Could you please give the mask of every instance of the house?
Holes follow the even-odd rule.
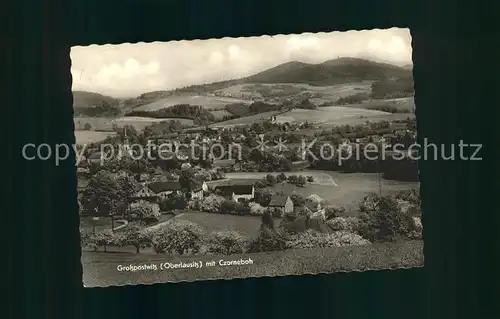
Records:
[[[222,167],[220,168],[230,167],[236,164],[236,160],[234,159],[221,159],[219,160],[215,160],[213,161],[213,165],[216,167]]]
[[[269,202],[268,207],[274,208],[280,210],[282,215],[286,213],[290,213],[294,211],[294,206],[292,201],[289,196],[285,196],[275,195],[276,196],[272,196],[270,203]]]
[[[105,157],[103,153],[101,152],[94,152],[96,153],[92,153],[87,159],[88,163],[91,164],[99,164],[101,163],[101,159],[104,159]]]
[[[191,199],[203,199],[204,191],[207,191],[208,189],[206,182],[202,182],[192,181],[190,189],[190,195]]]
[[[236,202],[242,201],[249,200],[253,199],[255,194],[254,181],[244,180],[239,181],[237,180],[226,180],[218,183],[213,186],[214,190],[219,193],[223,196]]]
[[[181,193],[181,188],[182,190],[181,184],[177,181],[168,181],[166,182],[155,182],[148,184],[148,188],[156,195],[159,201],[161,201],[167,199],[172,195],[180,195]]]

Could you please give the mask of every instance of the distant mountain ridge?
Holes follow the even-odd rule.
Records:
[[[283,64],[277,66],[241,80],[246,83],[301,83],[313,85],[323,86],[339,84],[355,81],[372,80],[380,80],[405,77],[409,76],[408,70],[388,63],[380,63],[362,59],[354,58],[339,58],[316,64],[311,64],[293,61]]]
[[[293,61],[284,63],[250,76],[243,78],[193,86],[172,90],[149,92],[143,94],[133,99],[128,99],[124,101],[96,93],[80,91],[74,91],[74,107],[88,107],[100,103],[109,106],[132,108],[145,104],[173,95],[187,93],[201,94],[215,91],[239,84],[250,84],[267,83],[271,84],[282,83],[308,84],[318,86],[324,86],[369,80],[377,81],[384,80],[412,78],[412,69],[407,66],[401,67],[386,63],[375,62],[370,60],[357,58],[342,57],[315,64]]]

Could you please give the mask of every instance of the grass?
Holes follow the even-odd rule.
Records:
[[[268,119],[272,116],[280,113],[280,111],[269,111],[271,112],[266,112],[258,114],[230,120],[216,123],[216,124],[211,125],[211,127],[224,127],[228,126],[245,125],[250,125],[256,122],[262,121]]]
[[[216,231],[224,231],[229,230],[236,231],[244,236],[252,237],[256,234],[261,224],[261,221],[260,217],[252,216],[243,216],[229,215],[201,212],[188,212],[180,214],[176,219],[191,221],[199,225],[204,228],[209,232]]]
[[[318,195],[329,203],[340,206],[344,206],[349,210],[353,210],[350,216],[355,216],[357,213],[354,209],[364,197],[373,192],[379,193],[379,175],[376,173],[345,173],[329,171],[313,171],[303,171],[284,173],[287,175],[302,175],[307,176],[312,175],[315,179],[315,183],[307,183],[305,187],[299,187],[287,183],[274,185],[273,190],[278,192],[282,191],[288,195],[296,193],[307,197],[312,194]],[[419,183],[413,182],[403,182],[380,179],[380,187],[383,195],[396,191],[419,188]],[[246,179],[259,180],[269,173],[263,172],[253,172],[251,173],[227,173],[225,178],[234,179]]]
[[[370,87],[373,81],[360,81],[362,82],[323,86],[314,86],[302,83],[282,83],[270,84],[262,83],[263,86],[269,87],[272,91],[277,93],[283,91],[282,87],[295,87],[301,90],[300,94],[309,93],[319,97],[317,97],[310,99],[312,103],[319,105],[325,102],[333,102],[342,97],[360,93],[368,93],[372,90]],[[255,91],[251,92],[245,89],[250,84],[237,84],[217,91],[237,97],[251,94],[253,98],[262,98],[261,94]]]
[[[313,176],[314,181],[310,183],[308,181],[308,185],[312,185],[335,186],[336,184],[332,178],[330,174],[319,171],[298,171],[296,172],[284,172],[285,176],[296,175],[301,175],[305,177],[309,176]],[[282,173],[279,172],[235,172],[231,173],[226,173],[226,178],[233,179],[257,179],[257,180],[265,178],[266,175],[271,174],[276,176]]]
[[[76,144],[87,144],[101,141],[105,139],[106,137],[111,136],[116,134],[113,132],[107,132],[85,131],[75,131],[75,138]]]
[[[373,110],[384,110],[388,111],[389,110],[393,113],[399,112],[404,113],[411,113],[415,107],[415,102],[413,97],[406,97],[404,98],[387,99],[379,100],[373,100],[362,103],[346,105],[343,106],[347,107],[356,108],[361,108]]]
[[[209,109],[218,109],[223,110],[226,105],[234,103],[249,103],[239,99],[222,97],[210,96],[173,96],[159,100],[152,103],[140,106],[134,109],[136,111],[154,111],[171,106],[176,105],[182,104],[199,105]]]
[[[424,264],[423,241],[410,241],[399,243],[387,243],[370,245],[320,249],[303,249],[264,253],[237,255],[222,257],[207,256],[191,257],[173,257],[165,255],[151,255],[127,253],[118,253],[82,252],[83,280],[85,287],[111,286],[137,284],[147,284],[173,282],[203,280],[228,279],[254,277],[295,275],[329,273],[347,271],[358,271],[420,267]],[[209,267],[184,269],[128,272],[117,272],[118,265],[160,264],[166,262],[190,262],[194,260],[204,262],[209,261],[216,261],[217,266]],[[219,259],[230,260],[248,259],[252,259],[253,265],[218,267]]]
[[[373,117],[378,118],[385,118],[390,117],[390,113],[380,111],[345,107],[336,106],[332,107],[323,107],[315,110],[295,109],[277,116],[277,122],[302,122],[306,121],[318,124],[333,124],[340,125],[352,119],[359,119],[362,117],[365,122]]]

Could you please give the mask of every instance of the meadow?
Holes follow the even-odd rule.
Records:
[[[381,110],[385,108],[394,108],[401,112],[405,112],[412,113],[413,109],[415,108],[415,104],[414,97],[404,97],[406,98],[384,99],[376,100],[372,100],[366,101],[362,103],[354,104],[343,105],[344,107],[355,108],[359,108],[375,110]]]
[[[337,106],[333,106],[331,107],[322,107],[314,110],[304,109],[294,109],[285,113],[281,114],[277,116],[277,122],[282,123],[289,122],[289,123],[306,121],[318,124],[343,124],[346,120],[363,118],[366,121],[373,117],[386,117],[391,115],[391,113],[374,110],[371,110],[359,108],[353,108]]]
[[[360,271],[417,267],[422,267],[424,263],[423,246],[423,241],[410,241],[406,242],[351,246],[335,248],[300,249],[229,256],[225,257],[207,256],[187,257],[174,257],[167,255],[123,253],[109,253],[84,251],[82,255],[83,281],[85,287],[119,286],[137,284],[147,284],[203,280],[228,279],[275,276],[314,274],[353,271]],[[122,272],[116,271],[119,265],[126,266],[144,264],[152,264],[185,262],[189,263],[194,260],[204,262],[215,261],[217,265],[213,267],[165,270],[150,271]],[[250,265],[223,267],[218,265],[218,260],[238,260],[251,258],[254,264]]]
[[[107,138],[106,137],[115,135],[117,133],[111,132],[107,132],[85,131],[76,131],[76,129],[74,133],[75,135],[75,140],[76,144],[80,144],[80,145],[98,142],[103,140]]]
[[[248,101],[244,101],[239,99],[222,97],[210,96],[174,96],[162,99],[149,104],[144,105],[134,108],[134,111],[154,111],[169,107],[175,105],[185,104],[194,105],[199,105],[205,108],[210,109],[218,109],[223,110],[226,105],[234,103],[249,103]]]
[[[316,194],[329,203],[335,205],[345,207],[349,212],[349,216],[353,216],[357,215],[356,209],[359,203],[366,196],[371,193],[378,193],[380,188],[382,195],[386,195],[392,192],[409,189],[418,189],[421,184],[413,182],[405,182],[386,180],[382,178],[376,173],[347,173],[323,171],[299,171],[301,172],[284,173],[287,175],[296,175],[313,176],[316,182],[308,183],[303,187],[299,187],[288,183],[278,184],[273,187],[274,191],[279,192],[283,191],[285,195],[299,194],[307,197],[312,194]],[[262,178],[269,173],[261,172],[255,173],[227,173],[226,177],[230,179],[245,179],[256,180]]]
[[[175,217],[176,220],[185,220],[193,222],[201,226],[208,232],[229,231],[236,231],[244,236],[252,237],[256,235],[261,224],[261,220],[260,217],[254,216],[245,216],[229,215],[214,213],[187,211]]]
[[[362,81],[362,82],[325,86],[316,86],[300,83],[293,83],[259,84],[259,86],[264,86],[270,89],[275,94],[281,93],[285,91],[287,87],[292,87],[297,89],[301,94],[310,94],[314,96],[310,101],[315,104],[322,104],[322,103],[335,101],[339,98],[361,93],[370,94],[372,81]],[[251,88],[256,86],[252,84],[238,84],[219,90],[219,92],[236,97],[246,96],[250,95],[254,98],[262,98],[263,96],[257,90]],[[291,97],[298,94],[293,94],[288,97]]]
[[[238,118],[212,124],[210,127],[226,127],[242,125],[250,125],[256,122],[263,121],[269,119],[274,115],[281,113],[280,111],[270,111],[249,116]]]

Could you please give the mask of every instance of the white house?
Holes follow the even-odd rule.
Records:
[[[286,213],[292,213],[294,209],[294,205],[292,201],[289,196],[284,196],[276,195],[271,198],[270,204],[269,202],[268,207],[269,207],[280,210],[282,215]]]
[[[253,199],[255,195],[255,191],[254,186],[252,181],[241,181],[229,180],[222,183],[219,183],[214,186],[214,190],[219,193],[223,196],[236,202]]]

